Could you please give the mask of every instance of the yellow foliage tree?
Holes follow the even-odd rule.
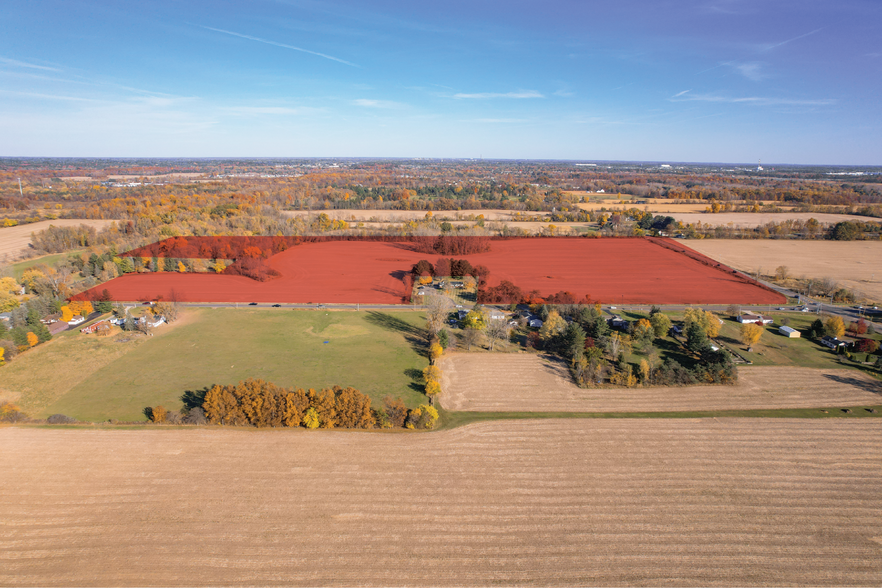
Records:
[[[700,325],[708,337],[715,337],[719,335],[721,325],[719,320],[713,313],[699,309],[689,307],[684,312],[684,318],[685,330],[687,330],[692,323],[696,323]]]
[[[38,336],[34,333],[32,332],[28,332],[26,336],[27,336],[27,340],[30,347],[34,347],[38,344],[39,340]]]
[[[61,320],[64,322],[68,322],[72,319],[74,315],[72,311],[69,306],[61,306]]]
[[[181,261],[179,261],[178,264],[178,272],[181,273],[185,273],[187,272],[187,268],[185,264]]]
[[[19,289],[17,282],[11,277],[4,277],[0,279],[0,292],[12,294],[17,294]]]
[[[320,420],[318,414],[314,408],[309,408],[303,418],[303,423],[307,429],[314,429],[318,428],[320,424]]]
[[[68,305],[69,308],[74,315],[88,316],[90,314],[94,311],[93,307],[90,301],[71,301]]]
[[[440,380],[442,372],[437,366],[431,365],[424,369],[422,373],[424,381],[427,383],[434,381],[438,382]]]
[[[150,414],[151,421],[155,423],[162,423],[166,421],[167,415],[167,410],[160,405],[151,409]]]
[[[838,338],[844,335],[845,331],[845,326],[842,318],[838,316],[834,316],[827,319],[824,324],[827,335]]]
[[[221,273],[226,269],[226,265],[223,260],[219,259],[213,264],[212,269],[217,273]]]
[[[431,398],[441,393],[441,387],[439,381],[432,380],[427,383],[425,387],[425,394]]]
[[[4,347],[0,347],[0,366],[4,365],[5,363],[4,357],[5,353],[5,349]]]
[[[562,318],[556,310],[552,310],[548,315],[541,328],[540,327],[539,335],[543,340],[547,340],[565,331],[567,327],[566,321]]]
[[[741,325],[741,340],[748,347],[748,351],[752,350],[752,346],[758,342],[764,330],[760,325],[753,323],[745,323]]]
[[[443,353],[443,349],[440,344],[436,340],[429,346],[429,357],[430,361],[434,364],[437,359],[440,358]]]

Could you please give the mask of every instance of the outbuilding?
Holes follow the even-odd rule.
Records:
[[[782,326],[778,328],[779,333],[789,338],[800,338],[801,336],[800,332],[788,326]]]

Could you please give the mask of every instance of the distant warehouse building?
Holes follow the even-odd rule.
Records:
[[[797,338],[801,337],[800,332],[788,326],[780,326],[779,329],[779,333],[789,338]]]

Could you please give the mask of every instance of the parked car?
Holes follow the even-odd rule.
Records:
[[[281,306],[281,304],[273,304],[272,307],[276,308],[280,308]]]
[[[256,306],[259,304],[256,302],[253,302],[249,303],[249,306]]]

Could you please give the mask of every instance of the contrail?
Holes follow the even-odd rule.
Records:
[[[306,53],[314,55],[354,67],[360,67],[350,62],[328,55],[302,48],[272,41],[252,36],[206,26],[198,25],[201,28],[250,40],[279,47]]]

